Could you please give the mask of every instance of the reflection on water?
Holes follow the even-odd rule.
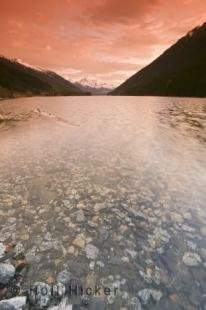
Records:
[[[206,211],[205,207],[206,195],[206,100],[198,99],[111,97],[60,98],[56,97],[9,100],[0,103],[0,114],[7,120],[0,123],[0,220],[2,240],[15,239],[24,246],[32,265],[30,272],[30,279],[46,281],[50,277],[55,277],[62,270],[68,268],[74,276],[81,279],[85,286],[102,284],[119,288],[118,296],[108,296],[108,309],[137,309],[139,301],[147,309],[205,309],[206,273]]]

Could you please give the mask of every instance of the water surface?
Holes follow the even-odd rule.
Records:
[[[117,297],[112,295],[108,298],[108,309],[135,309],[135,297],[139,296],[145,309],[205,309],[206,275],[206,127],[206,99],[135,97],[37,97],[24,99],[8,100],[0,102],[0,216],[0,236],[2,240],[16,240],[24,247],[31,264],[29,280],[47,281],[64,269],[69,269],[75,277],[82,280],[85,286],[102,284],[119,288]],[[155,290],[156,295],[150,298],[145,306],[141,293],[142,289]]]

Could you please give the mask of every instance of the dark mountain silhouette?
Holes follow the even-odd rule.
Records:
[[[206,22],[201,27],[197,27],[182,38],[175,44],[167,50],[159,57],[149,65],[131,77],[109,94],[116,95],[139,95],[164,96],[197,97],[206,97]]]
[[[11,60],[4,57],[0,57],[0,97],[2,98],[24,96],[43,95],[47,96],[52,95],[52,96],[65,95],[85,95],[85,93],[78,87],[57,74],[51,71],[44,70],[19,63],[17,60]]]

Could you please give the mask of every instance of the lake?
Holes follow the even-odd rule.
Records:
[[[107,295],[108,309],[137,309],[137,296],[146,309],[205,309],[206,299],[206,109],[206,99],[142,97],[37,97],[0,101],[0,108],[0,175],[0,237],[2,241],[14,240],[18,242],[18,248],[23,248],[31,264],[27,281],[32,283],[35,281],[52,282],[60,271],[69,270],[74,278],[80,279],[85,287],[94,287],[95,284],[118,289],[117,294]]]

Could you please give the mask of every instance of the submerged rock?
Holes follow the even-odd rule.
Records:
[[[73,242],[73,246],[74,245],[78,247],[83,248],[85,247],[85,238],[83,234],[78,234],[80,235],[77,235]]]
[[[0,243],[0,258],[4,256],[6,248],[4,244],[1,242]]]
[[[188,242],[187,240],[187,245],[191,250],[195,251],[197,248],[197,246],[193,241],[189,240]]]
[[[68,270],[64,270],[60,272],[57,276],[57,281],[65,285],[67,285],[69,282],[70,284],[70,282],[73,277],[72,273]]]
[[[202,261],[200,257],[197,253],[187,252],[186,252],[183,257],[183,260],[184,264],[190,267],[197,266],[202,263]]]
[[[192,227],[186,224],[182,225],[182,230],[186,232],[193,233],[191,232],[195,232],[195,228]]]
[[[163,297],[163,293],[159,290],[154,289],[150,289],[151,297],[152,295],[153,300],[157,302]]]
[[[109,232],[107,228],[105,227],[101,227],[99,230],[99,241],[102,242],[106,241],[109,237]]]
[[[147,305],[151,300],[152,299],[157,302],[161,299],[163,295],[161,291],[160,290],[152,289],[146,289],[148,288],[144,289],[138,292],[138,296],[140,299],[143,305]]]
[[[150,290],[148,289],[144,289],[138,292],[138,296],[140,299],[143,305],[147,305],[149,303],[151,296]]]
[[[200,230],[202,236],[205,237],[206,237],[206,227],[201,227]]]
[[[97,212],[101,211],[106,208],[107,208],[107,205],[103,203],[96,203],[94,207],[94,211]]]
[[[76,221],[80,223],[81,222],[85,221],[85,218],[83,210],[80,209],[80,211],[79,209],[76,213]]]
[[[5,285],[13,278],[15,274],[15,270],[14,266],[11,265],[6,263],[0,263],[0,283],[4,285]]]
[[[68,254],[73,255],[75,253],[75,249],[73,245],[71,245],[68,249]]]
[[[157,266],[153,266],[147,266],[146,271],[146,273],[140,270],[139,273],[142,276],[146,283],[150,284],[154,282],[156,285],[160,285],[162,283],[167,284],[169,280],[168,274]]]
[[[98,248],[91,244],[88,244],[85,248],[87,258],[90,259],[94,260],[95,259],[96,259],[99,253],[99,252]]]
[[[143,310],[141,303],[139,299],[140,298],[134,297],[132,298],[131,299],[129,303],[130,307],[131,310]]]
[[[172,220],[176,223],[180,225],[182,224],[184,220],[183,219],[182,215],[176,212],[172,212],[174,213],[170,213],[172,214],[170,215]]]

